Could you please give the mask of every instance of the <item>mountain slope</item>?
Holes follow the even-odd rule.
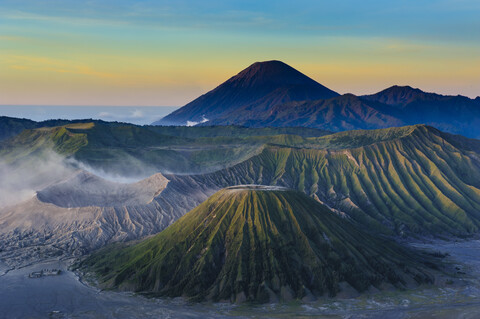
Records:
[[[371,101],[378,101],[390,105],[393,109],[392,111],[402,120],[404,124],[416,124],[421,123],[433,126],[444,131],[476,138],[480,138],[480,99],[473,99],[463,96],[448,96],[424,92],[418,89],[414,89],[410,87],[403,87],[395,86],[375,94],[361,97]]]
[[[143,183],[124,186],[88,178],[90,174],[82,174],[49,187],[36,188],[37,196],[13,207],[0,209],[0,255],[9,254],[20,246],[35,256],[37,247],[62,247],[61,254],[81,254],[115,241],[140,238],[160,231],[220,189],[234,185],[249,184],[278,185],[298,190],[326,205],[339,215],[345,216],[360,228],[390,236],[467,236],[477,233],[480,227],[480,141],[441,132],[424,124],[390,129],[350,131],[315,137],[303,137],[291,135],[259,136],[244,137],[248,144],[258,140],[260,147],[249,155],[235,147],[243,160],[210,173],[164,175],[168,182],[163,190],[162,177],[152,176],[154,183]],[[64,133],[58,144],[59,149],[70,149],[78,137]],[[181,128],[199,133],[212,134],[212,127]],[[216,144],[205,154],[216,153],[223,157],[222,144]],[[120,142],[118,150],[107,163],[111,164],[118,155],[121,159],[125,154]],[[33,168],[41,170],[39,159],[32,158]],[[129,139],[123,137],[113,140],[124,143]],[[105,139],[110,146],[112,135],[106,135]],[[203,160],[210,162],[214,156],[209,154]],[[39,172],[26,170],[22,176]],[[34,143],[34,153],[42,152]],[[91,190],[99,190],[102,195],[92,194]],[[147,140],[149,130],[141,131]],[[138,152],[133,147],[131,155],[136,156]],[[141,165],[151,165],[151,161],[147,160]],[[234,146],[242,140],[234,139]],[[131,136],[128,129],[122,133]],[[201,149],[206,145],[198,142]],[[134,146],[134,141],[125,145]],[[101,158],[98,152],[91,152]]]
[[[308,100],[314,100],[334,97],[339,94],[325,87],[280,61],[268,61],[264,62],[257,62],[248,67],[213,90],[203,95],[160,120],[152,125],[186,125],[189,121],[193,124],[226,116],[229,113],[244,107],[257,112],[263,112],[275,105],[291,101]]]
[[[172,199],[178,195],[199,194],[193,199],[181,204],[183,208],[178,216],[193,208],[209,195],[222,188],[240,184],[259,184],[284,186],[301,191],[321,201],[339,213],[347,215],[360,224],[373,230],[391,235],[405,235],[462,236],[476,233],[480,226],[480,150],[479,141],[445,133],[423,125],[378,130],[350,131],[315,137],[289,135],[233,137],[220,137],[172,140],[161,130],[153,134],[146,128],[119,127],[114,129],[104,128],[96,125],[90,129],[52,128],[50,138],[56,137],[56,150],[68,150],[87,143],[74,153],[76,159],[113,174],[124,176],[126,172],[143,176],[169,163],[178,169],[179,175],[164,174],[170,182],[162,194],[172,193]],[[20,143],[6,143],[22,147],[0,153],[6,159],[14,155],[23,156],[23,145],[31,146],[34,153],[41,152],[42,148],[35,140],[25,139]],[[203,127],[181,129],[192,130],[201,135],[204,129],[209,136],[214,128]],[[192,167],[213,168],[208,174],[198,170],[191,176]],[[33,136],[41,136],[40,141],[44,141],[44,131],[30,131]],[[186,144],[175,145],[176,141],[185,141]],[[174,200],[167,205],[176,206]]]
[[[347,221],[337,216],[314,200],[300,193],[283,189],[253,186],[240,186],[220,191],[161,233],[136,245],[122,249],[109,248],[94,254],[82,263],[98,273],[106,286],[175,297],[184,296],[197,300],[229,301],[233,302],[252,301],[264,302],[327,295],[334,296],[340,289],[340,284],[345,283],[361,292],[372,286],[380,287],[385,283],[400,287],[426,282],[432,282],[432,278],[418,260],[418,255],[401,247],[394,243],[373,237],[357,229]]]
[[[214,190],[237,184],[258,184],[283,186],[302,191],[324,203],[341,214],[347,215],[362,226],[377,232],[393,235],[431,235],[435,236],[450,235],[462,236],[478,232],[480,225],[480,141],[444,133],[427,126],[417,126],[369,131],[350,131],[309,139],[303,144],[285,145],[272,145],[264,148],[261,153],[237,165],[209,174],[185,176],[168,176],[173,181],[181,185],[197,185]]]
[[[157,174],[135,183],[126,184],[108,181],[83,171],[79,171],[64,180],[40,190],[30,198],[12,206],[0,207],[0,261],[15,267],[58,256],[79,256],[114,242],[132,240],[157,233],[172,223],[211,194],[211,192],[205,193],[200,189],[184,190],[183,192],[174,186],[167,189],[169,182],[163,175]]]
[[[277,127],[300,126],[335,131],[342,131],[356,129],[375,129],[406,125],[421,124],[431,125],[445,131],[476,138],[480,137],[480,99],[473,100],[463,96],[445,96],[433,93],[428,93],[409,87],[394,86],[375,94],[357,97],[351,94],[347,94],[329,99],[325,99],[314,101],[296,101],[275,105],[265,110],[243,108],[208,122],[210,124],[223,125],[232,124],[253,127]]]
[[[0,141],[14,136],[18,134],[25,129],[30,129],[38,127],[36,122],[31,120],[25,119],[15,118],[3,116],[0,116]]]
[[[290,69],[278,61],[270,61],[252,65],[214,90],[181,108],[155,124],[171,125],[169,124],[184,125],[189,121],[191,125],[241,125],[249,127],[288,127],[299,126],[337,131],[357,129],[377,129],[395,126],[423,124],[430,125],[447,132],[480,139],[480,98],[473,99],[463,96],[449,96],[426,92],[409,86],[393,86],[375,94],[362,96],[330,94],[324,92],[324,87],[316,89],[311,79],[301,76]],[[279,78],[293,84],[280,84]],[[295,81],[301,78],[305,81]],[[286,72],[279,72],[280,68]]]
[[[242,109],[234,113],[228,114],[227,117],[211,121],[211,124],[223,125],[230,124],[242,125],[252,127],[289,127],[294,126],[309,127],[333,131],[342,131],[354,129],[361,129],[384,128],[401,125],[404,122],[392,114],[391,116],[385,106],[379,103],[364,100],[351,94],[347,94],[337,97],[327,99],[312,101],[292,102],[273,106],[267,112],[260,112]]]
[[[87,122],[91,122],[106,125],[110,125],[114,126],[123,124],[116,122],[107,122],[100,120],[94,120],[90,119],[86,120],[78,119],[80,120],[69,120],[55,119],[40,121],[39,122],[23,118],[17,118],[4,116],[0,116],[0,141],[13,137],[17,135],[26,129],[34,129],[44,127],[64,126],[64,125],[80,123]]]
[[[16,136],[0,142],[0,162],[14,163],[26,161],[30,158],[55,152],[78,161],[94,169],[115,175],[130,177],[146,177],[158,172],[181,173],[199,173],[217,170],[240,162],[258,153],[265,143],[290,137],[300,139],[304,137],[322,136],[330,132],[306,128],[251,128],[231,126],[213,127],[184,127],[140,126],[115,123],[115,125],[87,121],[87,122],[69,123],[63,126],[45,127],[23,131]]]

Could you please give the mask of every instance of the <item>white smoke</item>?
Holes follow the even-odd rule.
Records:
[[[66,161],[69,165],[88,172],[109,181],[119,183],[134,183],[139,181],[149,176],[148,175],[134,176],[127,176],[126,174],[115,172],[108,172],[103,169],[99,168],[95,168],[85,163],[69,157]]]
[[[54,183],[58,182],[67,178],[73,174],[76,170],[65,164],[65,158],[52,151],[50,152],[45,152],[40,156],[33,156],[18,163],[10,164],[0,160],[0,207],[9,206],[33,197],[37,191]]]
[[[209,121],[203,114],[202,119],[200,122],[192,121],[188,121],[186,122],[186,126],[191,127],[189,126],[194,126],[201,123],[205,123],[205,122]]]
[[[19,159],[13,163],[9,163],[0,157],[0,207],[10,206],[31,198],[35,196],[36,192],[46,187],[64,180],[72,176],[81,169],[111,182],[128,184],[137,182],[158,172],[155,168],[146,164],[130,155],[125,154],[124,158],[125,163],[111,167],[107,170],[89,165],[73,158],[67,158],[59,154],[52,150],[43,150],[37,155],[28,155]]]

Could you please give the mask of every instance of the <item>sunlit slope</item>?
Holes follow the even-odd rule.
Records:
[[[61,155],[68,156],[73,154],[88,144],[87,134],[75,133],[70,130],[68,126],[59,126],[57,127],[49,127],[34,129],[28,129],[24,130],[18,135],[10,139],[3,141],[0,145],[0,157],[3,161],[12,162],[18,160],[26,160],[30,155],[41,156],[53,151]],[[90,127],[94,123],[86,124],[81,123],[81,127]],[[76,123],[71,126],[78,126]]]
[[[403,287],[431,281],[431,277],[419,261],[419,255],[388,241],[374,237],[360,230],[316,201],[299,192],[284,190],[258,189],[254,187],[236,187],[221,190],[159,234],[136,245],[124,248],[110,247],[93,254],[82,265],[96,272],[104,286],[168,296],[184,296],[195,300],[258,301],[262,302],[327,295],[334,296],[340,291],[340,283],[346,282],[343,287],[352,287],[361,292],[371,286],[380,287],[386,283],[399,287]]]
[[[32,155],[53,151],[62,155],[72,157],[92,167],[117,175],[137,175],[148,176],[157,172],[192,173],[209,172],[241,162],[258,153],[265,143],[303,143],[308,137],[318,137],[329,133],[318,129],[298,128],[247,128],[231,126],[215,127],[168,127],[127,125],[119,123],[102,123],[86,122],[84,123],[73,123],[55,127],[44,127],[36,129],[26,130],[14,137],[0,143],[0,159],[11,162]]]
[[[244,183],[249,183],[285,186],[299,190],[318,199],[336,210],[347,214],[354,220],[375,230],[393,234],[413,233],[438,235],[447,234],[461,235],[477,232],[480,222],[480,141],[443,133],[431,127],[419,126],[370,131],[357,131],[338,133],[309,141],[311,148],[296,148],[281,146],[266,147],[261,154],[233,167],[211,174],[190,177],[200,182],[223,186]]]
[[[205,190],[210,194],[221,188],[246,183],[287,186],[315,197],[335,210],[347,214],[354,220],[375,230],[391,234],[465,235],[478,231],[480,217],[480,141],[440,132],[432,127],[421,125],[375,130],[349,131],[326,135],[320,131],[298,129],[298,135],[293,135],[294,131],[281,129],[250,129],[234,127],[205,128],[190,128],[148,127],[78,123],[57,127],[26,130],[16,137],[0,143],[0,156],[3,161],[11,162],[52,149],[58,153],[78,160],[91,166],[114,174],[148,176],[158,172],[182,174],[167,177],[172,181],[169,187],[175,187],[176,192],[193,192],[197,189]]]

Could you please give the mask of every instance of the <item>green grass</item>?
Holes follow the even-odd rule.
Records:
[[[361,130],[324,135],[318,130],[285,128],[281,129],[258,129],[235,127],[154,127],[117,124],[113,125],[95,122],[94,125],[86,123],[26,130],[15,137],[0,143],[0,156],[4,161],[12,162],[52,149],[65,156],[70,156],[111,173],[124,172],[134,175],[148,175],[158,171],[180,173],[209,173],[195,177],[199,184],[210,183],[212,187],[220,188],[242,183],[255,183],[287,186],[318,198],[332,207],[351,216],[353,220],[376,231],[391,235],[449,235],[464,236],[477,232],[480,226],[480,141],[444,133],[424,125],[376,130]]]
[[[326,131],[304,128],[248,128],[232,126],[212,127],[174,127],[138,126],[119,123],[64,121],[48,121],[49,126],[39,127],[40,123],[28,121],[17,121],[2,119],[13,129],[19,126],[18,130],[29,125],[35,127],[0,143],[0,155],[11,162],[42,150],[53,150],[67,156],[71,156],[90,165],[113,173],[124,172],[148,174],[158,171],[183,173],[212,171],[238,163],[259,153],[266,143],[293,144],[305,140],[303,136],[308,137],[325,135]],[[58,131],[69,137],[81,137],[82,142],[60,137]],[[62,126],[51,126],[59,123]]]
[[[196,300],[268,302],[271,295],[286,299],[284,291],[290,291],[291,297],[300,299],[311,294],[318,296],[335,296],[339,290],[339,282],[345,281],[359,291],[364,291],[372,285],[378,287],[385,282],[401,287],[415,277],[418,283],[431,281],[431,277],[421,264],[419,255],[403,248],[392,242],[371,236],[355,227],[312,199],[299,192],[289,191],[226,190],[217,193],[161,233],[136,245],[124,248],[116,246],[100,250],[84,261],[81,266],[97,273],[106,287],[132,290],[164,296],[183,296]]]
[[[25,130],[17,136],[2,142],[0,149],[0,156],[4,161],[11,162],[18,160],[22,160],[26,158],[30,155],[39,155],[48,153],[53,150],[59,154],[67,156],[72,155],[80,149],[88,145],[87,135],[82,133],[73,133],[65,127],[59,126],[61,127],[46,128],[42,128],[30,130]]]
[[[432,235],[436,236],[449,235],[463,236],[477,232],[480,225],[480,167],[479,154],[470,149],[456,148],[457,136],[447,135],[427,126],[416,126],[406,128],[371,131],[356,131],[352,138],[358,141],[360,136],[367,136],[369,141],[371,136],[380,136],[380,141],[363,146],[347,149],[330,149],[296,148],[281,146],[270,146],[265,148],[262,153],[228,169],[228,173],[221,171],[212,174],[218,181],[224,176],[242,176],[243,181],[285,186],[302,191],[311,196],[315,196],[329,205],[351,216],[353,220],[375,231],[391,235]],[[330,136],[331,140],[339,140],[333,136],[341,135],[343,140],[348,137],[347,131]],[[227,180],[221,186],[227,186],[239,181]],[[205,179],[211,179],[209,174]]]

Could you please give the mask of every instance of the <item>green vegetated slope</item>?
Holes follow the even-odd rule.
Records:
[[[160,134],[190,138],[202,138],[225,137],[243,138],[248,137],[255,136],[290,135],[296,135],[304,137],[316,137],[324,135],[331,134],[331,132],[313,128],[303,127],[275,127],[255,128],[231,125],[226,125],[224,126],[195,126],[191,127],[183,126],[143,126],[150,130]]]
[[[21,132],[25,129],[30,129],[38,127],[36,122],[31,120],[25,119],[14,118],[12,117],[0,116],[0,141],[14,136]]]
[[[93,126],[93,123],[82,123],[80,124],[73,124],[65,126],[39,128],[37,129],[25,129],[18,135],[10,139],[5,140],[0,145],[0,156],[3,161],[10,162],[21,160],[27,160],[28,156],[45,156],[53,151],[61,155],[71,155],[88,144],[87,134],[73,133],[70,129],[73,127],[89,128]]]
[[[282,128],[276,129],[256,129],[236,127],[204,127],[200,128],[144,126],[115,126],[115,127],[95,125],[93,129],[81,132],[88,135],[89,144],[75,154],[75,158],[91,165],[106,170],[130,171],[143,167],[150,168],[151,172],[197,173],[212,171],[233,165],[249,158],[260,152],[264,144],[274,141],[282,143],[289,139],[301,141],[312,136],[318,137],[325,135],[326,131],[299,128],[296,133],[307,137],[292,135],[295,130]]]
[[[0,143],[0,156],[11,161],[46,150],[53,150],[65,156],[71,156],[95,168],[116,174],[146,175],[153,174],[159,171],[181,173],[212,171],[238,163],[260,152],[264,144],[270,142],[284,143],[288,140],[300,142],[312,136],[318,137],[328,133],[317,129],[291,128],[274,128],[256,129],[231,126],[219,127],[204,127],[196,128],[123,125],[119,123],[84,122],[86,123],[72,123],[56,127],[48,127],[26,130],[14,137]]]
[[[358,223],[391,235],[414,234],[447,235],[467,235],[478,231],[480,218],[480,141],[440,132],[432,127],[421,125],[375,130],[349,131],[326,135],[322,132],[309,129],[298,129],[298,136],[290,129],[261,129],[233,127],[214,127],[183,128],[124,125],[104,125],[100,123],[76,123],[63,126],[22,131],[20,135],[0,143],[0,158],[11,162],[52,149],[65,156],[71,156],[96,168],[123,175],[150,175],[157,172],[197,173],[187,177],[169,176],[178,186],[178,191],[182,191],[182,185],[192,184],[184,189],[192,191],[197,187],[214,191],[224,187],[245,183],[288,186],[317,198],[338,212],[347,214]],[[198,174],[207,171],[212,173]]]
[[[388,286],[404,287],[432,281],[430,273],[422,263],[423,257],[392,242],[369,235],[303,193],[287,190],[259,189],[255,187],[234,187],[219,191],[158,235],[130,247],[109,247],[95,253],[83,262],[82,266],[98,274],[103,286],[172,297],[183,296],[196,300],[229,301],[233,302],[252,301],[262,302],[319,296],[335,296],[342,288],[352,287],[361,292],[372,286],[380,288]]]
[[[19,134],[24,130],[29,129],[34,129],[38,128],[47,127],[63,126],[71,124],[85,123],[90,122],[98,124],[115,126],[118,125],[129,125],[125,123],[115,122],[108,122],[100,120],[86,119],[71,120],[59,119],[52,119],[39,122],[23,118],[19,118],[3,116],[0,116],[0,141],[13,137]]]
[[[242,183],[248,183],[286,186],[303,192],[320,200],[340,213],[345,213],[357,222],[374,230],[393,235],[411,234],[450,235],[464,235],[477,232],[480,225],[480,141],[443,133],[428,126],[418,126],[369,131],[358,131],[339,133],[308,141],[310,148],[297,148],[277,145],[266,147],[260,154],[232,167],[211,174],[192,176],[197,182],[222,187]]]

